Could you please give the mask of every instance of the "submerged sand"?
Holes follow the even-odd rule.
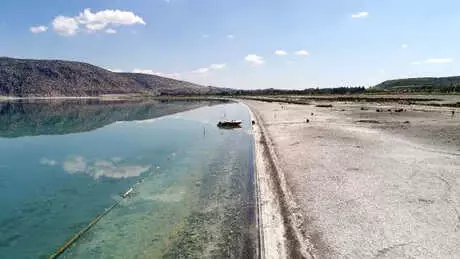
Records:
[[[334,107],[324,108],[313,105],[302,105],[244,100],[251,110],[256,121],[254,132],[259,197],[262,256],[266,258],[294,257],[339,258],[460,258],[460,109],[411,105],[383,104],[332,103]],[[453,116],[451,110],[457,111]],[[403,108],[402,112],[394,111]]]

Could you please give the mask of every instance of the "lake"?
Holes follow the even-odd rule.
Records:
[[[253,142],[250,116],[247,108],[237,103],[214,101],[144,101],[132,102],[88,100],[0,102],[0,192],[0,258],[47,258],[91,221],[114,204],[119,203],[62,254],[61,258],[178,258],[209,257],[255,257],[257,242],[253,178]],[[243,120],[243,128],[226,130],[216,128],[216,122],[222,118]],[[120,196],[132,187],[134,191],[124,199]]]

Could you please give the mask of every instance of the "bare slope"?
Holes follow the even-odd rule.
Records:
[[[18,96],[22,97],[43,96],[94,96],[106,94],[146,94],[150,95],[173,94],[199,94],[206,93],[212,90],[219,90],[216,88],[206,87],[182,81],[151,75],[144,74],[116,73],[110,71],[90,64],[79,62],[56,60],[39,60],[4,58],[0,58],[0,96]]]

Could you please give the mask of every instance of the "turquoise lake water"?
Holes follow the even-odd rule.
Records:
[[[62,258],[147,258],[254,257],[257,239],[254,218],[253,161],[250,116],[245,106],[234,103],[202,102],[150,102],[132,103],[88,101],[75,102],[33,103],[0,103],[0,192],[0,258],[47,258],[95,217],[117,201],[122,201],[63,254]],[[224,118],[243,120],[243,128],[234,130],[219,130],[215,122]],[[134,192],[125,200],[119,196],[134,185]]]

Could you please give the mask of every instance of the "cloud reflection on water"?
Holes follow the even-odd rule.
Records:
[[[55,160],[50,159],[46,158],[41,158],[40,160],[40,164],[50,166],[54,166],[58,164],[59,163]]]
[[[127,165],[116,165],[115,163],[119,162],[123,159],[117,157],[110,160],[98,160],[93,162],[87,161],[84,157],[80,156],[73,156],[75,157],[70,157],[63,162],[63,168],[68,174],[84,173],[89,175],[96,179],[103,177],[119,179],[125,178],[136,177],[149,170],[151,166]]]

